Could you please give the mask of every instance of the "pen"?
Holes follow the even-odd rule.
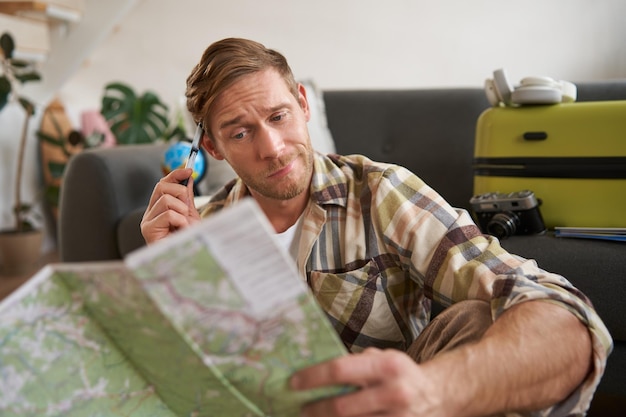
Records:
[[[196,157],[199,151],[199,144],[202,137],[203,132],[202,123],[198,123],[193,140],[191,145],[191,149],[186,163],[185,168],[191,168],[193,169],[195,162]],[[180,183],[183,185],[187,185],[189,179],[187,178]]]

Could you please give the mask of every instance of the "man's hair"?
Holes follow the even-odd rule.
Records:
[[[271,68],[277,71],[283,78],[292,94],[297,98],[298,94],[297,84],[285,57],[277,51],[267,48],[258,42],[239,38],[226,38],[210,45],[205,51],[200,61],[194,68],[188,77],[186,91],[187,107],[196,123],[203,122],[207,134],[212,139],[207,124],[211,112],[216,99],[222,92],[242,77]]]

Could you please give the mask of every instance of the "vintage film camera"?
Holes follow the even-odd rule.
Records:
[[[546,230],[539,207],[540,203],[532,191],[523,190],[511,193],[488,193],[475,196],[470,199],[470,204],[476,220],[482,231],[502,239],[515,235],[543,234]]]

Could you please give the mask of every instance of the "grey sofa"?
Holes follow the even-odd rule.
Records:
[[[489,105],[482,88],[455,89],[324,91],[327,120],[339,154],[362,153],[376,160],[396,163],[411,169],[437,190],[453,205],[466,208],[472,195],[474,135],[477,118]],[[139,222],[155,183],[162,177],[161,164],[164,145],[141,145],[86,151],[72,158],[68,166],[62,190],[58,237],[61,260],[67,262],[118,259],[143,244],[139,229]],[[623,415],[626,410],[626,321],[621,320],[626,316],[626,247],[623,243],[557,238],[549,233],[541,236],[515,236],[502,242],[503,246],[512,252],[525,257],[536,259],[543,268],[564,275],[591,298],[614,338],[615,348],[609,359],[607,370],[594,399],[590,414],[600,416]],[[626,99],[626,80],[578,83],[579,101]]]

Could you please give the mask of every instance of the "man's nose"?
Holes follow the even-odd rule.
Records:
[[[262,159],[271,158],[276,158],[280,156],[285,147],[284,141],[280,132],[275,129],[268,127],[264,127],[259,130],[258,138],[259,154]]]

